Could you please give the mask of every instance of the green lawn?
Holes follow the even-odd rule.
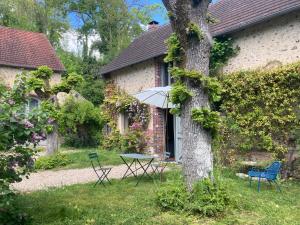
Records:
[[[100,150],[97,148],[76,149],[74,148],[63,148],[59,150],[60,155],[61,154],[65,156],[64,157],[68,162],[63,166],[56,166],[52,169],[66,169],[83,168],[90,167],[91,165],[88,157],[88,153],[95,152],[99,154],[100,163],[103,165],[118,165],[123,163],[118,153],[114,151],[108,151]],[[42,156],[39,160],[43,160],[55,157],[56,156]]]
[[[230,192],[235,202],[235,204],[225,213],[217,218],[203,218],[192,216],[182,213],[175,213],[161,210],[155,203],[155,193],[161,182],[153,182],[145,179],[136,187],[133,178],[121,181],[115,179],[112,185],[105,188],[101,186],[93,187],[92,184],[76,185],[63,188],[36,192],[19,196],[18,200],[28,214],[32,216],[32,224],[41,225],[83,225],[87,224],[92,225],[101,224],[106,225],[125,224],[129,225],[140,224],[176,225],[191,224],[239,224],[284,225],[300,225],[300,184],[295,182],[289,182],[282,185],[282,193],[277,192],[274,187],[270,187],[266,184],[263,184],[261,193],[257,193],[255,186],[249,189],[248,182],[235,177],[227,173],[224,177],[224,181],[228,184]],[[173,172],[169,172],[166,176],[171,177]]]

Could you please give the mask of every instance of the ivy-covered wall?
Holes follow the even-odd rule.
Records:
[[[227,156],[226,150],[230,152],[232,150],[239,152],[258,151],[266,151],[274,154],[276,158],[283,159],[288,151],[296,151],[296,142],[299,137],[300,122],[299,118],[300,92],[300,62],[297,63],[288,65],[273,69],[265,70],[259,70],[241,71],[221,76],[221,81],[223,88],[222,102],[220,108],[222,115],[222,124],[220,128],[219,138],[220,150],[223,151],[223,156]]]

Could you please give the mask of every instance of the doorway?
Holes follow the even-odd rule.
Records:
[[[173,159],[175,159],[175,147],[174,130],[174,116],[170,113],[169,108],[166,113],[167,113],[166,118],[167,116],[167,123],[165,128],[166,128],[165,132],[166,136],[166,151],[171,153],[170,157]]]

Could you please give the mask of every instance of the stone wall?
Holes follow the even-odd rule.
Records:
[[[152,59],[147,61],[127,67],[123,69],[111,73],[111,77],[115,84],[123,90],[127,92],[129,94],[134,94],[139,92],[139,91],[147,89],[155,86],[155,71],[154,60]]]
[[[4,85],[8,87],[12,87],[14,83],[15,78],[17,74],[21,74],[24,70],[17,68],[10,67],[6,67],[0,66],[0,82],[4,84]],[[57,73],[54,73],[54,74],[51,80],[50,79],[50,84],[53,85],[54,85],[60,82],[61,78],[61,75]]]
[[[232,35],[235,44],[239,46],[240,50],[236,57],[230,58],[228,65],[223,68],[223,72],[227,73],[240,70],[255,69],[260,67],[265,68],[286,64],[298,61],[300,60],[300,11],[279,17],[247,29],[238,32]]]

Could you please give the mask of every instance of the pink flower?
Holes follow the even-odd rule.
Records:
[[[26,120],[24,124],[25,128],[30,129],[28,128],[33,128],[34,126],[30,121]]]

